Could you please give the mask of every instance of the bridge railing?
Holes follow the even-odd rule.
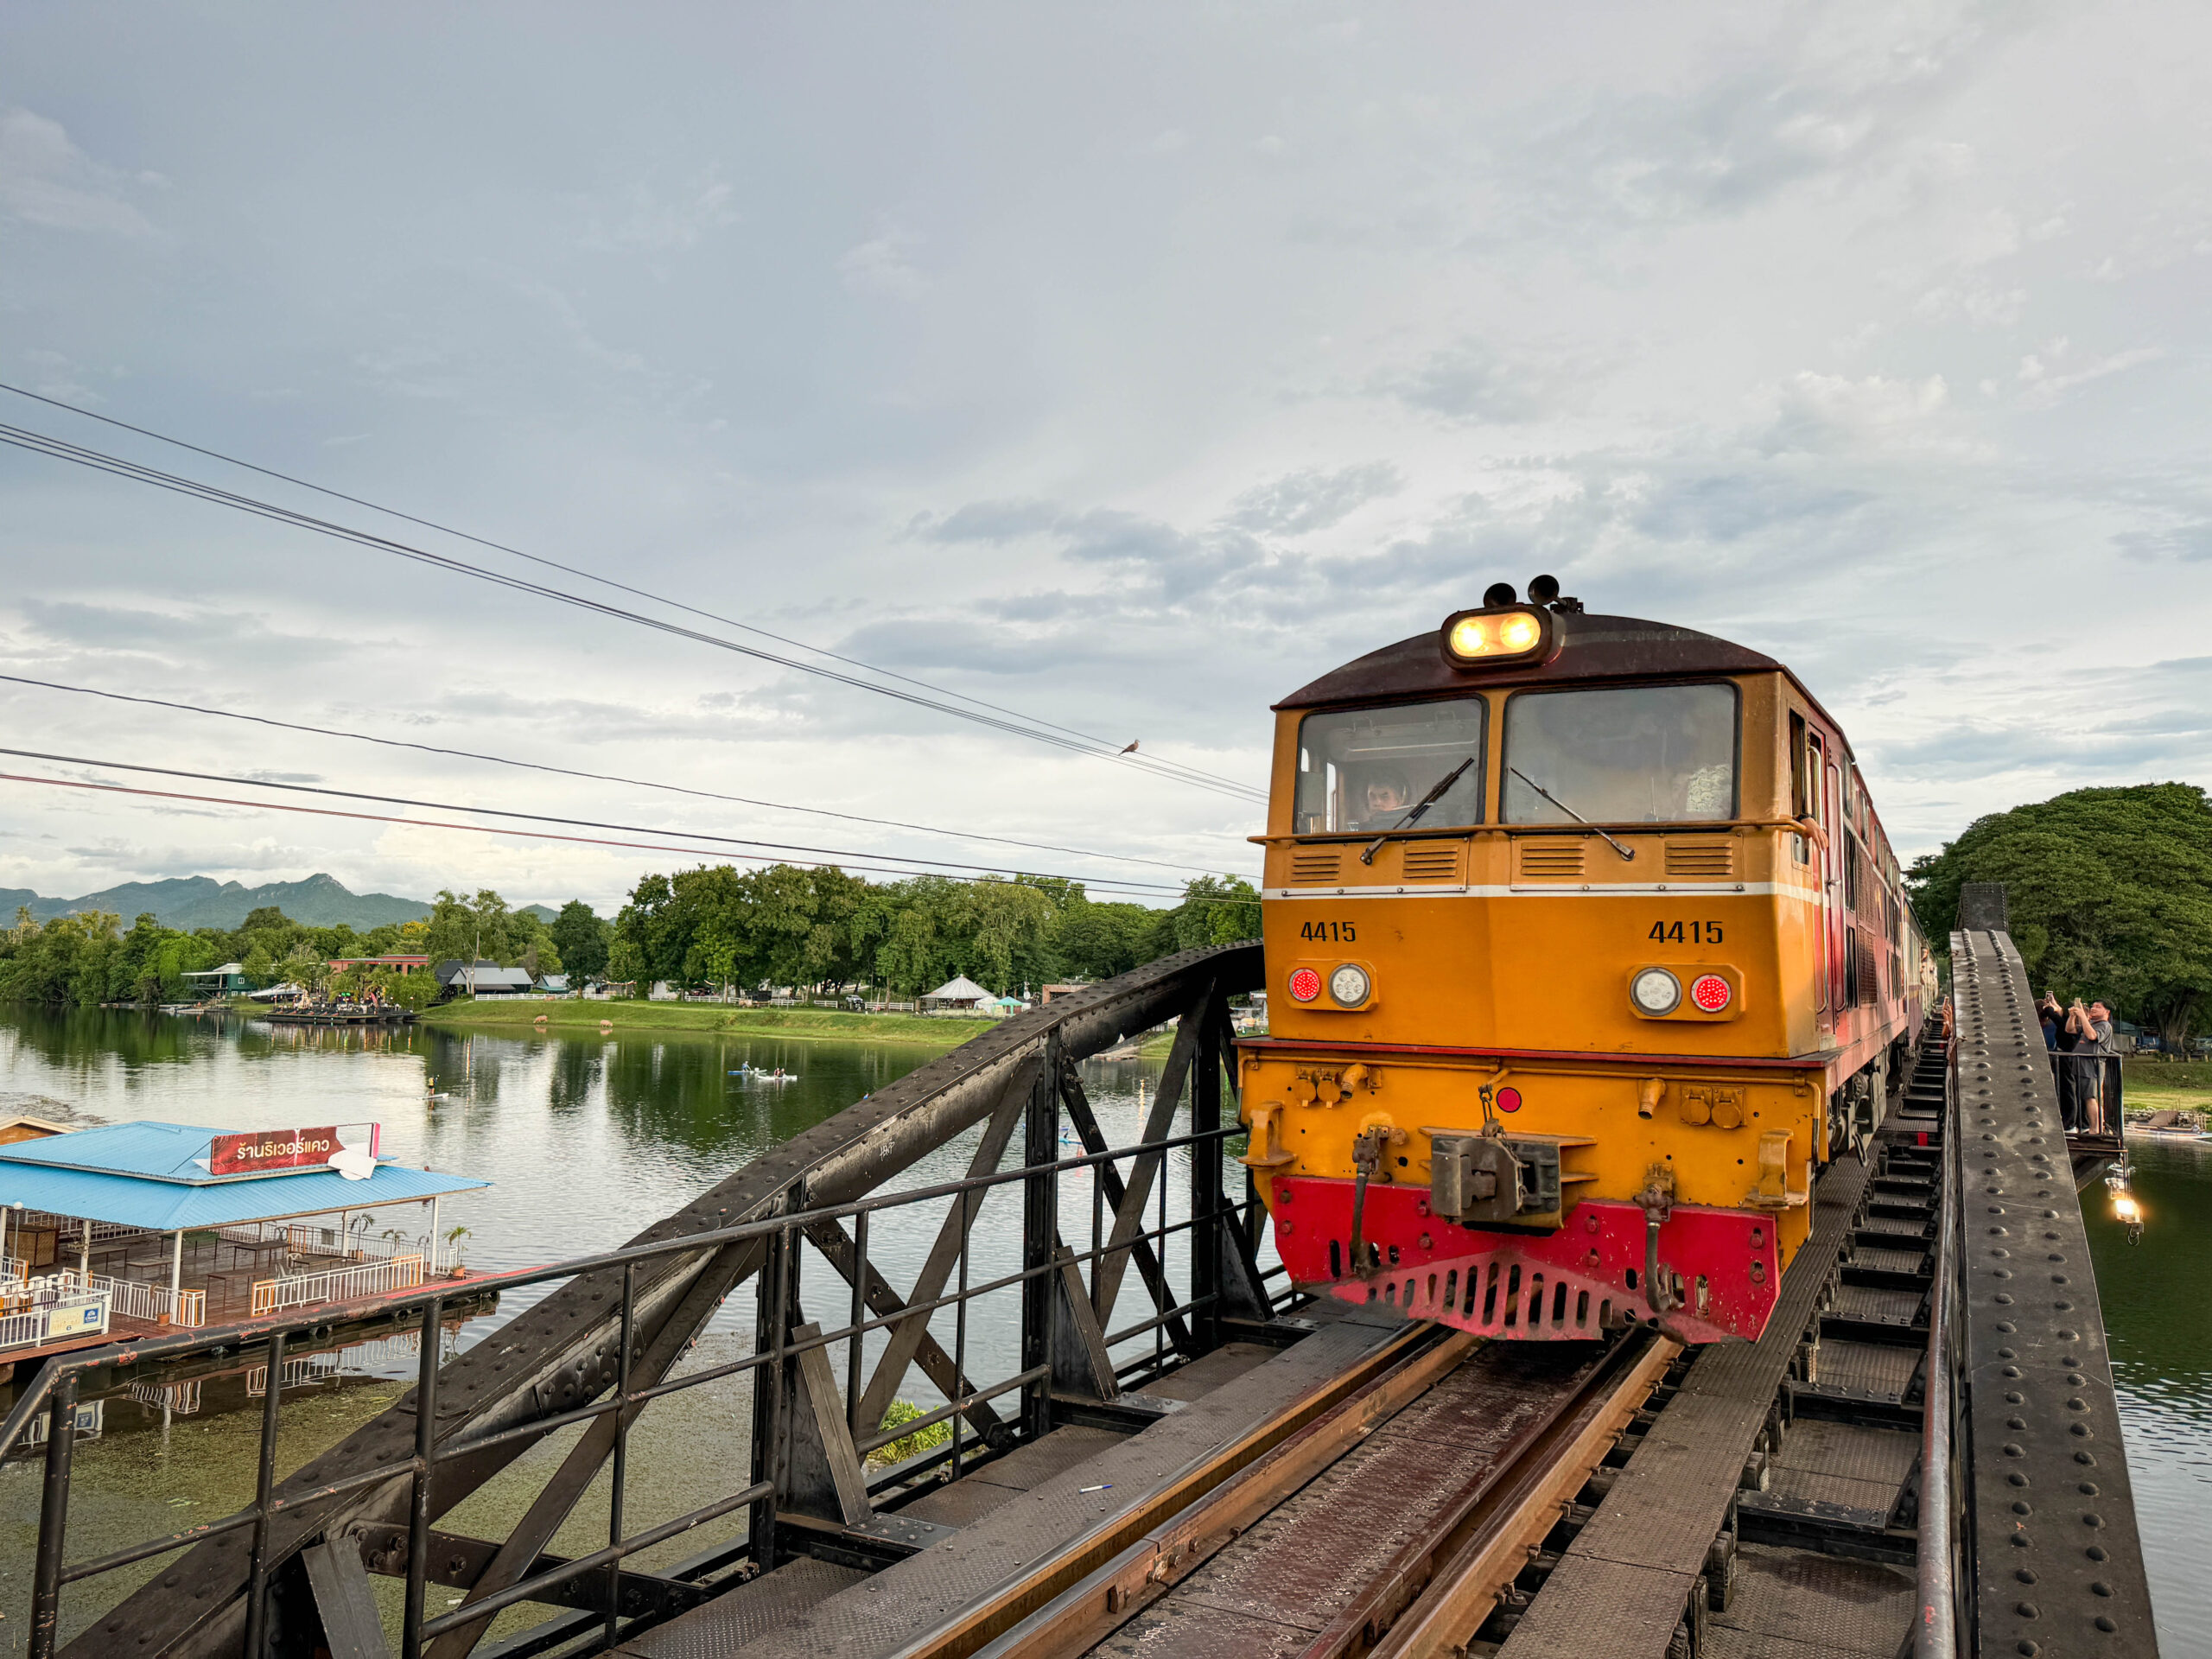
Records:
[[[67,1559],[73,1433],[84,1382],[104,1366],[174,1361],[227,1350],[283,1377],[288,1346],[350,1313],[341,1304],[60,1358],[41,1372],[0,1425],[0,1445],[14,1445],[35,1414],[48,1426],[29,1653],[45,1659],[60,1642],[64,1589],[187,1548],[159,1580],[111,1609],[71,1597],[72,1624],[99,1618],[77,1645],[244,1651],[347,1650],[374,1572],[404,1578],[402,1654],[460,1659],[505,1609],[530,1601],[563,1609],[538,1628],[563,1641],[617,1637],[696,1604],[696,1575],[747,1560],[759,1572],[830,1535],[849,1550],[882,1549],[896,1525],[874,1514],[878,1494],[1042,1435],[1061,1421],[1144,1413],[1124,1389],[1234,1334],[1287,1340],[1274,1315],[1291,1294],[1257,1265],[1261,1207],[1225,1192],[1224,1083],[1236,1086],[1224,991],[1257,969],[1255,946],[1189,953],[1014,1020],[757,1160],[631,1246],[546,1267],[432,1285],[351,1311],[404,1316],[421,1331],[416,1388],[398,1407],[285,1478],[276,1458],[282,1388],[265,1391],[255,1500],[235,1515],[82,1560]],[[719,1451],[693,1465],[736,1466],[746,1477],[671,1519],[631,1527],[632,1424],[655,1402],[737,1378],[751,1382],[749,1460]],[[1075,1065],[1169,1010],[1183,1015],[1136,1141],[1109,1147]],[[505,1540],[464,1539],[432,1529],[435,1518],[550,1434],[577,1430],[563,1457],[524,1466],[537,1488]],[[442,1361],[437,1333],[450,1300],[558,1286],[469,1353]],[[733,1287],[750,1277],[755,1289],[751,1350],[721,1363],[681,1362]],[[632,1569],[630,1557],[742,1511],[746,1531],[691,1565],[692,1580]],[[605,1545],[567,1560],[544,1549],[604,1466],[610,1471]],[[967,1175],[896,1191],[880,1190],[920,1156],[975,1130]],[[917,1370],[941,1403],[901,1422],[885,1419]],[[870,1454],[933,1430],[944,1442],[876,1472]],[[976,1309],[995,1297],[1007,1340],[971,1341]],[[942,1214],[910,1289],[894,1289],[884,1267],[908,1263]],[[430,1582],[465,1588],[461,1605],[429,1615]],[[1020,1199],[1020,1229],[976,1224]],[[1124,1279],[1147,1307],[1117,1324]],[[303,1593],[272,1593],[281,1575],[304,1571]],[[1187,1177],[1186,1201],[1170,1206],[1171,1173]],[[1064,1121],[1082,1150],[1060,1156]]]

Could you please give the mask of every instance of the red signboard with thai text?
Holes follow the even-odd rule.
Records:
[[[209,1174],[219,1178],[278,1171],[326,1167],[346,1147],[365,1145],[372,1156],[378,1138],[376,1125],[348,1125],[260,1131],[213,1136],[210,1147]]]

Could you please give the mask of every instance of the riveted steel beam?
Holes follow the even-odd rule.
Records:
[[[1977,928],[1954,933],[1955,1089],[1961,1190],[1959,1309],[1968,1451],[1965,1472],[1976,1649],[1984,1654],[2153,1656],[2157,1641],[2095,1279],[2058,1108],[2023,959],[2005,932]]]

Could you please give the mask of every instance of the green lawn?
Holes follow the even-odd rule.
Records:
[[[537,1029],[536,1020],[543,1014],[545,1032],[574,1034],[597,1033],[603,1021],[611,1022],[614,1033],[656,1030],[809,1039],[911,1043],[948,1050],[993,1027],[999,1022],[988,1019],[928,1018],[899,1014],[856,1014],[822,1008],[742,1008],[711,1004],[642,1001],[516,1000],[495,999],[475,1002],[461,1000],[424,1014],[424,1023],[437,1027],[502,1031],[516,1034]]]
[[[2121,1065],[2124,1088],[2131,1099],[2139,1093],[2190,1092],[2201,1096],[2212,1091],[2212,1061],[2188,1061],[2169,1062],[2146,1058],[2126,1058]]]

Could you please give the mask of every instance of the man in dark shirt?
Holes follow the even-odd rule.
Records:
[[[2069,1046],[2075,1058],[2079,1098],[2079,1129],[2090,1134],[2117,1132],[2120,1118],[2119,1065],[2109,1005],[2099,999],[2085,1007],[2077,997],[2068,1012],[2065,1030],[2074,1039]]]

